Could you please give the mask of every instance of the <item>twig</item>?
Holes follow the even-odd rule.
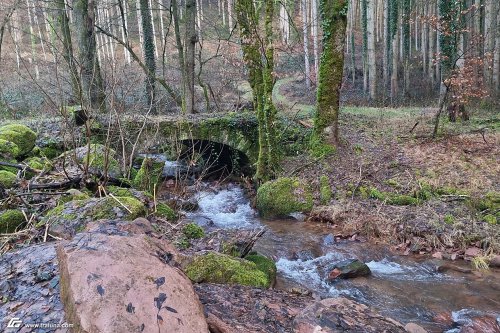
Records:
[[[111,193],[109,193],[110,198],[111,197],[115,200],[122,206],[130,213],[132,214],[132,211],[126,206],[115,196]]]

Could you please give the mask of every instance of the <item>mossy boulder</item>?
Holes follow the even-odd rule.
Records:
[[[253,252],[251,253],[245,257],[245,259],[254,263],[255,263],[258,269],[267,274],[268,277],[271,282],[272,285],[276,279],[277,269],[275,262],[265,256]]]
[[[154,187],[158,185],[161,179],[163,171],[164,166],[164,162],[159,161],[149,158],[145,158],[142,163],[141,167],[139,170],[132,183],[134,187],[140,190],[145,190],[153,192]]]
[[[117,214],[117,210],[121,210],[124,214],[124,218],[128,220],[132,220],[138,217],[143,216],[146,214],[145,206],[142,202],[135,198],[131,197],[106,197],[101,200],[94,206],[89,215],[91,217],[95,220],[100,219],[110,219],[115,218]]]
[[[310,189],[304,180],[297,178],[280,178],[276,180],[264,183],[257,191],[256,206],[261,216],[267,218],[280,217],[284,217],[294,212],[310,212],[313,206],[313,197]]]
[[[14,186],[16,182],[17,177],[15,174],[5,170],[0,170],[0,186],[4,188],[10,188]]]
[[[159,217],[164,218],[170,221],[176,220],[177,219],[177,215],[176,213],[171,207],[164,203],[157,203],[156,208],[156,212],[153,214]]]
[[[5,210],[0,212],[0,234],[5,233],[10,233],[15,232],[18,227],[25,222],[25,217],[21,210]]]
[[[23,161],[28,166],[33,169],[44,171],[48,171],[52,169],[53,165],[50,160],[44,157],[31,157]]]
[[[204,254],[196,256],[185,268],[185,272],[192,281],[198,283],[204,282],[211,283],[227,284],[231,285],[235,284],[265,288],[268,288],[272,283],[267,274],[260,270],[255,263],[247,260],[233,257],[224,254],[213,252],[209,252]]]
[[[87,223],[97,220],[104,219],[112,219],[133,220],[138,217],[146,215],[146,209],[143,203],[137,199],[132,197],[109,197],[75,200],[60,204],[47,212],[38,225],[39,226],[49,224],[49,231],[53,234],[64,238],[69,239],[79,232],[85,229]]]
[[[19,156],[20,152],[19,148],[14,142],[3,139],[0,139],[0,157],[7,158],[14,158],[18,156]]]
[[[0,127],[0,139],[12,142],[17,146],[19,150],[17,155],[13,157],[15,157],[28,154],[31,150],[35,147],[36,135],[30,128],[24,125],[18,124],[11,124]]]
[[[71,189],[65,192],[68,194],[62,196],[58,201],[59,204],[63,204],[71,201],[80,200],[85,200],[90,199],[89,195],[78,190],[74,189]]]
[[[121,178],[121,172],[119,163],[115,157],[117,152],[101,144],[90,144],[90,146],[84,146],[77,148],[73,151],[66,152],[70,158],[71,157],[76,156],[77,162],[83,165],[88,164],[89,168],[92,172],[104,174],[106,170],[108,175],[114,178]]]

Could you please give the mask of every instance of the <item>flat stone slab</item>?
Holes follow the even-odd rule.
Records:
[[[406,332],[403,325],[396,321],[390,318],[384,317],[366,306],[343,297],[330,298],[315,302],[304,309],[294,320],[294,332],[299,333],[315,333],[319,332],[326,333],[354,332],[375,333],[383,332],[388,333],[401,333]]]
[[[65,306],[68,321],[76,325],[75,332],[153,332],[200,333],[209,332],[201,304],[188,278],[178,269],[168,264],[176,252],[170,245],[143,235],[132,236],[116,235],[107,235],[100,233],[80,233],[70,242],[62,243],[57,250],[61,274],[61,297]]]
[[[41,333],[58,332],[67,332],[67,328],[62,328],[62,324],[65,324],[63,305],[59,295],[59,272],[56,254],[57,243],[44,243],[12,251],[0,256],[0,332],[37,332]],[[61,325],[60,327],[47,327],[35,329],[25,326],[32,324]],[[19,327],[7,328],[9,322],[17,317]]]

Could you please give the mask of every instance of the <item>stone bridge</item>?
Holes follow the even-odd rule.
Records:
[[[166,140],[170,142],[181,142],[185,144],[191,141],[201,141],[212,142],[226,145],[241,152],[246,155],[252,164],[256,162],[258,157],[258,125],[256,115],[250,112],[242,113],[219,113],[188,115],[180,117],[178,116],[172,116],[160,117],[156,120],[160,135]]]

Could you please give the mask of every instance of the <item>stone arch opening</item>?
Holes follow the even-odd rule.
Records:
[[[249,157],[243,152],[226,144],[209,140],[201,139],[186,139],[180,141],[183,146],[180,157],[188,161],[191,165],[195,166],[199,173],[204,178],[218,178],[230,175],[241,176],[252,176],[254,172],[252,164]]]

